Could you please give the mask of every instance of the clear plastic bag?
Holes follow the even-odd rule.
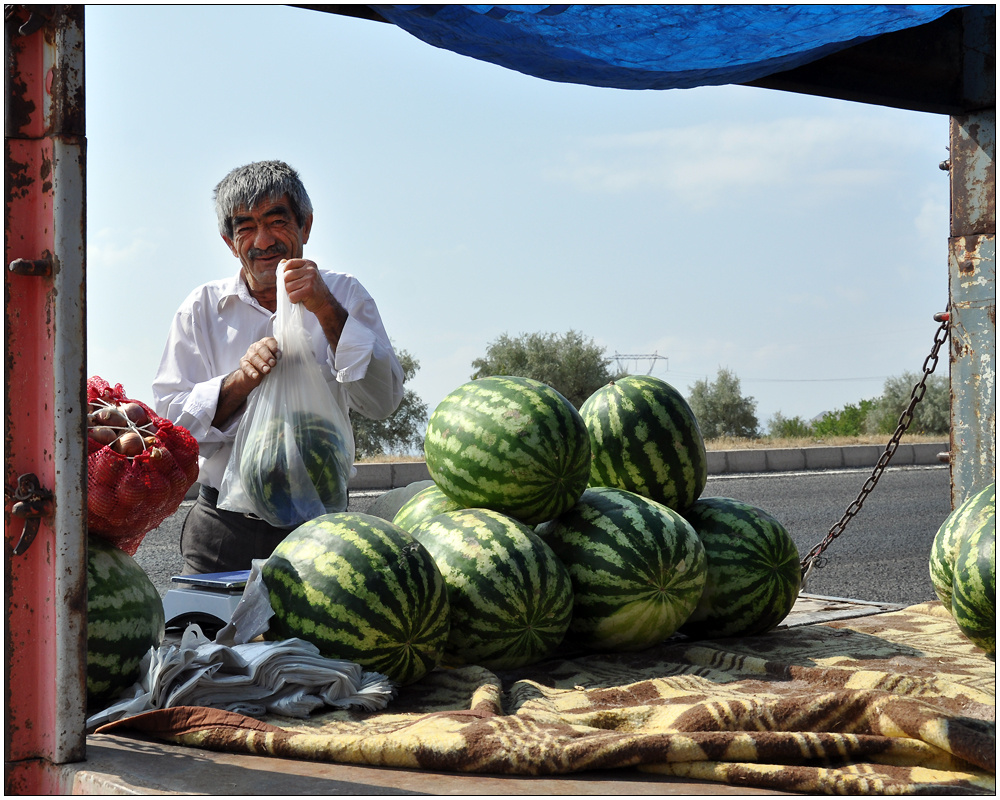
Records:
[[[274,330],[280,353],[277,363],[248,398],[247,409],[238,428],[232,452],[224,474],[217,505],[220,509],[253,514],[276,527],[291,528],[324,514],[344,511],[347,507],[347,489],[355,455],[350,425],[330,390],[315,357],[311,337],[303,324],[304,305],[290,303],[281,273],[277,281],[277,303]]]

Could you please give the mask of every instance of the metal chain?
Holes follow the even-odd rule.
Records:
[[[911,392],[909,404],[900,417],[895,431],[858,496],[847,509],[841,520],[832,527],[823,541],[814,546],[801,561],[802,580],[801,584],[803,588],[813,569],[823,567],[826,561],[821,555],[834,540],[841,535],[849,522],[860,510],[866,498],[874,488],[898,447],[901,438],[912,422],[916,405],[922,400],[926,391],[926,380],[934,371],[939,360],[938,352],[948,337],[950,322],[948,311],[934,315],[935,320],[940,322],[940,326],[935,335],[931,351],[923,364],[923,375]]]

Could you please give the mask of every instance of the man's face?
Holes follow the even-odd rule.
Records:
[[[298,225],[287,195],[276,201],[264,200],[251,209],[240,208],[233,214],[233,237],[222,236],[234,254],[242,263],[242,273],[252,295],[260,293],[270,294],[276,291],[276,271],[278,263],[283,259],[302,258],[304,244],[308,241],[312,220],[311,214],[302,227]]]

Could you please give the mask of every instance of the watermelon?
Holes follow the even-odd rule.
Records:
[[[161,599],[152,581],[132,557],[103,539],[88,536],[87,663],[87,708],[102,708],[140,679],[140,662],[150,649],[159,647],[164,636],[165,618]]]
[[[440,663],[449,629],[448,595],[441,574],[427,550],[407,533],[386,520],[366,514],[340,513],[321,516],[294,529],[277,547],[260,570],[274,613],[266,638],[280,640],[295,637],[311,642],[327,657],[355,662],[366,669],[383,674],[401,686],[418,680]]]
[[[439,514],[463,508],[462,506],[450,498],[435,484],[423,489],[416,494],[401,507],[393,519],[394,524],[408,531],[412,531],[423,522]]]
[[[240,477],[245,492],[260,517],[275,527],[290,527],[322,515],[345,510],[347,506],[347,488],[351,467],[351,459],[344,438],[333,423],[318,415],[307,412],[296,412],[286,417],[275,417],[266,424],[251,430],[245,442],[240,462]]]
[[[556,519],[539,526],[538,532],[569,570],[574,590],[574,612],[566,642],[597,651],[638,651],[663,641],[675,632],[696,607],[706,580],[705,550],[691,526],[677,512],[634,493],[609,487],[589,488],[573,508]]]
[[[956,552],[953,571],[953,590],[951,611],[961,631],[978,647],[984,650],[990,659],[995,659],[996,618],[995,611],[996,588],[995,571],[995,543],[996,539],[995,516],[990,523],[982,526],[963,537]]]
[[[378,496],[366,509],[365,513],[390,521],[394,520],[400,509],[413,497],[421,491],[434,485],[431,479],[420,480],[409,484],[391,489]]]
[[[585,401],[580,410],[591,439],[592,460],[589,483],[591,487],[604,486],[627,490],[644,496],[681,512],[698,499],[707,482],[707,456],[703,438],[695,416],[681,394],[666,382],[652,376],[626,376],[599,389]]]
[[[590,439],[579,413],[561,394],[543,383],[528,378],[492,376],[466,383],[445,397],[430,416],[425,437],[425,458],[431,477],[441,490],[463,508],[488,508],[532,525],[551,519],[571,507],[585,490],[590,470]]]
[[[938,597],[946,609],[951,609],[953,589],[953,568],[957,550],[963,538],[985,526],[995,527],[995,481],[968,498],[950,513],[938,530],[932,545],[929,563],[929,571],[933,587]]]
[[[704,544],[708,564],[705,588],[696,608],[680,630],[685,634],[696,638],[756,635],[773,629],[788,615],[797,598],[801,582],[801,569],[798,551],[786,529],[767,512],[746,503],[723,497],[701,498],[683,513]]]
[[[568,572],[549,547],[527,526],[509,517],[488,509],[463,509],[444,513],[427,520],[412,532],[432,555],[446,581],[451,609],[451,628],[443,662],[447,666],[475,664],[491,669],[509,669],[533,663],[551,654],[565,636],[573,612],[573,592]]]

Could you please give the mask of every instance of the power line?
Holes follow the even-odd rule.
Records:
[[[885,381],[888,376],[864,376],[862,377],[851,377],[807,379],[757,378],[739,378],[741,382],[793,383]],[[655,352],[651,354],[623,354],[615,352],[612,358],[617,362],[618,370],[625,373],[628,361],[650,361],[650,367],[646,374],[651,374],[658,360],[666,362],[666,368],[669,373],[669,359]],[[670,375],[677,377],[692,377],[701,378],[706,376],[699,373],[675,372]]]
[[[784,383],[791,382],[840,382],[863,381],[884,381],[887,376],[873,376],[871,377],[837,378],[819,379],[773,379],[751,378],[741,378],[741,381],[754,382],[780,382]]]
[[[865,381],[885,381],[888,376],[847,377],[843,378],[811,379],[777,379],[755,378],[745,378],[738,375],[740,382],[774,382],[779,383],[822,382],[842,382]],[[674,376],[703,378],[707,376],[701,373],[672,372]]]

